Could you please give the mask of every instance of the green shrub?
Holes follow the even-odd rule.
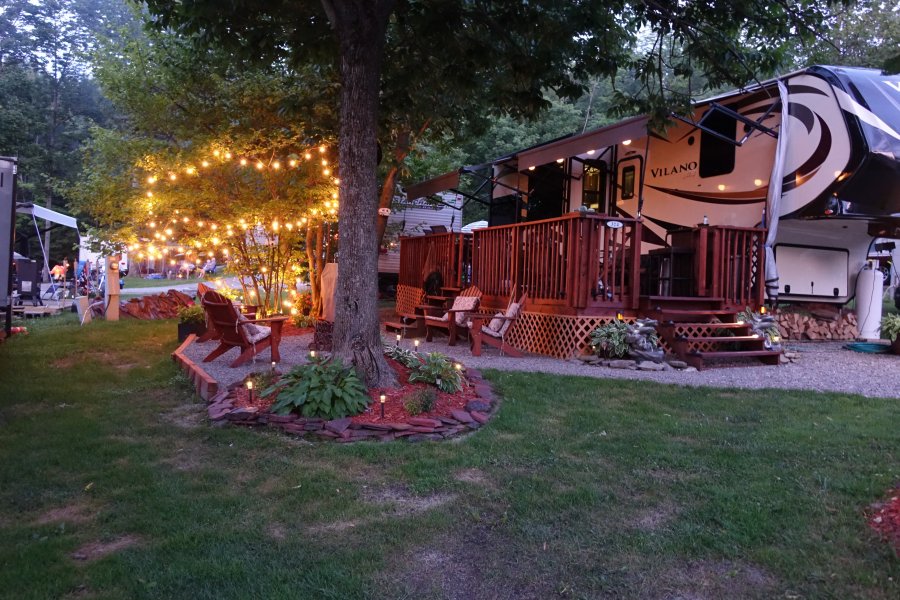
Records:
[[[627,356],[629,349],[627,341],[628,325],[625,321],[617,319],[616,320],[601,326],[594,330],[590,335],[590,343],[597,355],[604,355],[611,358],[621,358]]]
[[[296,314],[292,314],[290,318],[293,325],[299,328],[304,328],[313,327],[315,323],[315,318],[307,314],[300,313]]]
[[[385,354],[390,358],[402,364],[408,368],[414,369],[419,367],[422,362],[420,355],[416,352],[412,350],[405,349],[399,346],[395,346],[385,345]]]
[[[409,377],[410,382],[422,381],[435,385],[442,391],[449,393],[454,393],[462,390],[462,375],[455,367],[454,363],[445,355],[435,352],[425,356],[424,361],[414,367]]]
[[[428,412],[432,409],[437,398],[436,392],[433,388],[425,387],[412,391],[403,398],[403,403],[404,407],[409,414],[414,416],[423,413]]]
[[[270,409],[273,413],[281,415],[297,412],[306,417],[317,417],[329,420],[360,414],[365,410],[369,402],[369,398],[363,385],[358,378],[352,366],[345,366],[339,358],[328,361],[319,361],[295,367],[276,385],[264,391],[262,395],[267,396],[277,391],[277,399]]]
[[[205,312],[201,305],[194,305],[190,306],[185,306],[178,310],[178,319],[180,324],[188,324],[201,325],[205,324]]]
[[[900,336],[900,315],[896,314],[886,314],[882,319],[880,329],[881,335],[889,339],[893,340]]]

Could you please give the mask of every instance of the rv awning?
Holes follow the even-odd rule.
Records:
[[[16,206],[16,212],[21,214],[34,215],[34,217],[76,229],[77,231],[77,220],[73,217],[42,207],[27,203],[23,203]]]
[[[559,159],[564,159],[587,153],[590,150],[601,150],[606,147],[626,140],[644,137],[647,133],[647,127],[648,117],[640,116],[613,125],[576,136],[566,138],[522,152],[517,155],[519,171],[523,171],[533,167],[551,163]]]
[[[460,174],[459,170],[455,170],[425,181],[417,183],[405,188],[408,200],[414,200],[420,198],[431,196],[439,192],[450,190],[458,188]]]

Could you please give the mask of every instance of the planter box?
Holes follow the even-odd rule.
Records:
[[[195,334],[199,337],[203,335],[206,331],[206,324],[186,323],[178,323],[178,341],[182,342],[191,334]]]

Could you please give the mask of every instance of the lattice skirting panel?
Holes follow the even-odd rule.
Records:
[[[522,312],[516,322],[515,326],[508,336],[509,343],[524,351],[564,359],[589,352],[589,334],[603,324],[612,321],[615,317],[596,317],[557,315],[538,313]]]
[[[396,301],[396,312],[401,315],[412,315],[415,311],[415,307],[423,303],[424,290],[419,287],[415,287],[401,284],[397,286]]]

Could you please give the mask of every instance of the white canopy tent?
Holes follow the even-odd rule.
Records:
[[[77,224],[77,220],[73,217],[30,203],[16,203],[16,213],[21,214],[31,215],[41,249],[46,274],[50,272],[47,250],[44,246],[37,220],[40,219],[75,229],[81,244],[81,236]]]

